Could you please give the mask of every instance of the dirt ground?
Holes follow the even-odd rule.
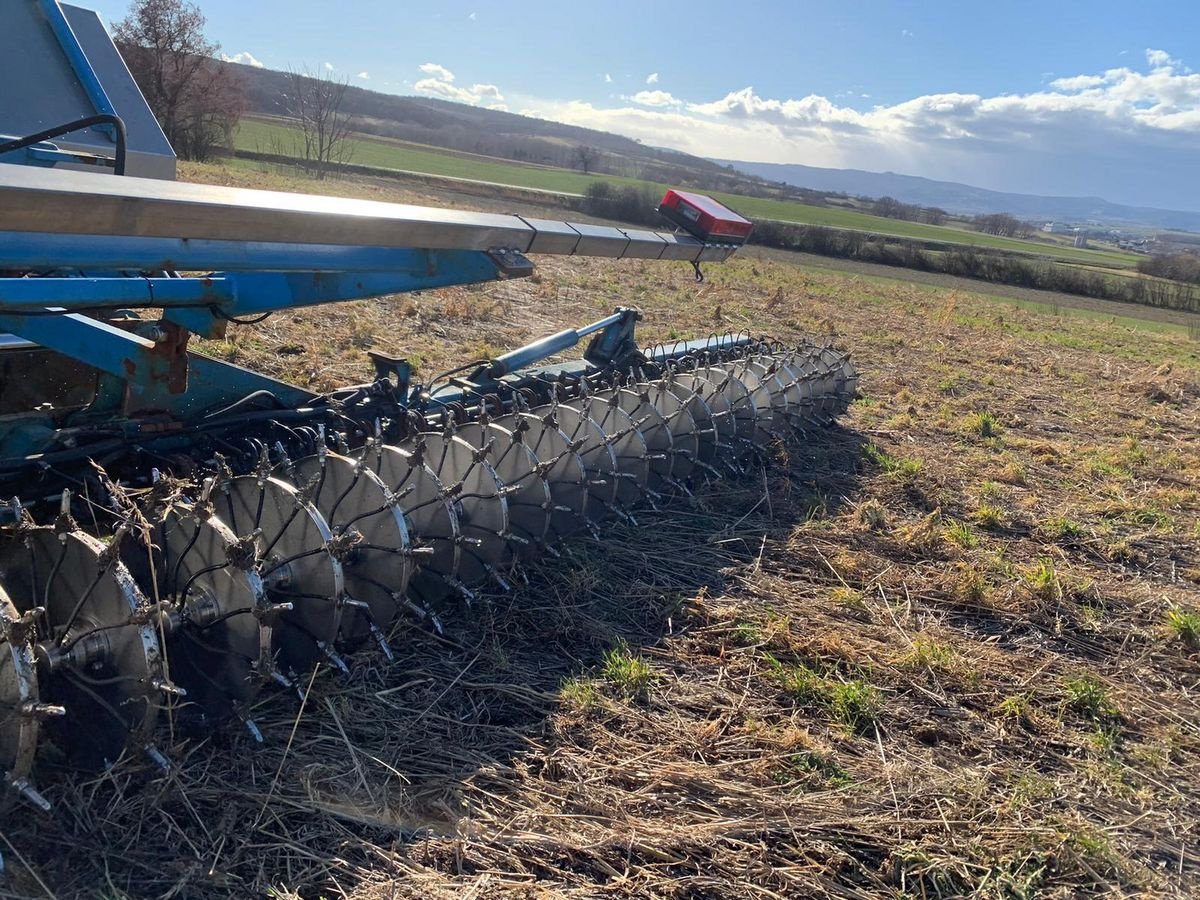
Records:
[[[861,370],[861,397],[837,426],[798,435],[753,470],[642,513],[529,570],[528,582],[451,616],[443,637],[411,625],[395,637],[396,664],[363,651],[348,679],[323,672],[308,685],[305,702],[274,695],[253,712],[266,738],[258,747],[238,728],[163,741],[179,764],[164,777],[131,760],[96,778],[42,773],[55,813],[7,822],[0,834],[9,872],[0,896],[467,898],[659,898],[1196,896],[1200,886],[1200,341],[1004,307],[962,291],[868,280],[773,255],[710,266],[702,286],[682,264],[545,259],[535,278],[278,315],[203,350],[324,390],[366,377],[368,347],[414,356],[423,375],[604,314],[620,303],[643,309],[645,340],[743,330],[788,340],[817,335],[852,350]],[[373,195],[371,184],[327,182],[319,189]]]

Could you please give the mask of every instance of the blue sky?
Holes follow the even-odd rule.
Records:
[[[272,68],[330,66],[358,85],[394,93],[438,96],[617,131],[645,141],[711,156],[895,171],[958,180],[994,189],[1078,195],[1095,194],[1123,202],[1200,208],[1200,74],[1200,2],[878,2],[692,2],[685,4],[610,0],[601,4],[546,2],[415,4],[385,0],[199,0],[211,36],[229,57],[245,54]],[[74,0],[113,21],[125,14],[127,0]]]

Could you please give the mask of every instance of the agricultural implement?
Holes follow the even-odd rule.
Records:
[[[440,629],[439,610],[507,590],[522,565],[564,552],[614,518],[635,522],[639,507],[668,503],[708,479],[734,477],[771,445],[833,420],[855,394],[856,374],[846,354],[815,344],[792,346],[732,335],[640,348],[635,339],[636,310],[621,308],[598,321],[422,381],[404,360],[372,352],[374,370],[364,383],[321,394],[200,354],[188,346],[279,310],[526,276],[538,254],[702,264],[731,256],[750,225],[708,198],[672,191],[663,212],[682,229],[662,232],[173,182],[173,156],[94,14],[48,0],[21,0],[0,11],[0,24],[34,46],[59,47],[53,113],[65,122],[57,129],[20,90],[0,100],[0,127],[30,137],[0,138],[0,348],[0,683],[0,804],[50,805],[34,785],[35,756],[98,769],[134,753],[169,766],[154,737],[163,713],[204,724],[234,720],[261,739],[251,711],[266,691],[294,692],[315,666],[348,672],[352,650],[392,656],[394,642],[415,626]],[[586,339],[580,359],[559,359]]]

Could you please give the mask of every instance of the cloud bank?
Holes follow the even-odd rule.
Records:
[[[412,87],[416,93],[445,100],[507,111],[503,95],[495,84],[475,84],[467,88],[455,84],[456,78],[453,72],[441,65],[434,63],[424,63],[418,67],[427,77],[416,82]]]
[[[1200,209],[1200,180],[1195,173],[1200,149],[1200,76],[1163,49],[1147,48],[1144,65],[1058,78],[1036,92],[985,97],[978,94],[940,93],[861,111],[813,94],[795,99],[764,98],[751,87],[732,90],[718,99],[678,98],[663,90],[643,90],[624,100],[629,105],[606,108],[582,101],[540,101],[521,112],[543,118],[620,133],[655,146],[668,146],[702,156],[900,172],[969,183],[992,189],[1078,196],[1098,195],[1124,203]],[[478,99],[479,84],[468,90],[453,86],[453,76],[438,83]]]

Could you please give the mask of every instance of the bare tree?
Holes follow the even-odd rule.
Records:
[[[115,27],[115,40],[128,66],[170,142],[181,156],[192,159],[206,159],[217,145],[230,142],[245,107],[241,81],[231,67],[215,58],[220,46],[206,39],[203,32],[206,19],[195,5],[184,0],[133,0],[128,15]]]
[[[974,230],[989,234],[1007,237],[1016,237],[1023,236],[1028,230],[1028,226],[1010,214],[1003,213],[977,215],[971,221],[971,226]]]
[[[585,145],[580,145],[575,148],[574,158],[577,164],[583,170],[584,174],[589,174],[592,168],[599,156],[599,152],[593,147]]]
[[[351,116],[342,110],[348,83],[347,79],[338,79],[328,72],[316,74],[306,70],[289,72],[289,82],[285,101],[288,114],[295,119],[300,130],[297,153],[317,178],[323,178],[330,165],[348,162],[354,154],[354,143],[349,139],[351,132]]]
[[[944,225],[948,217],[948,213],[944,209],[937,207],[925,207],[921,209],[921,221],[927,224],[936,225]]]

